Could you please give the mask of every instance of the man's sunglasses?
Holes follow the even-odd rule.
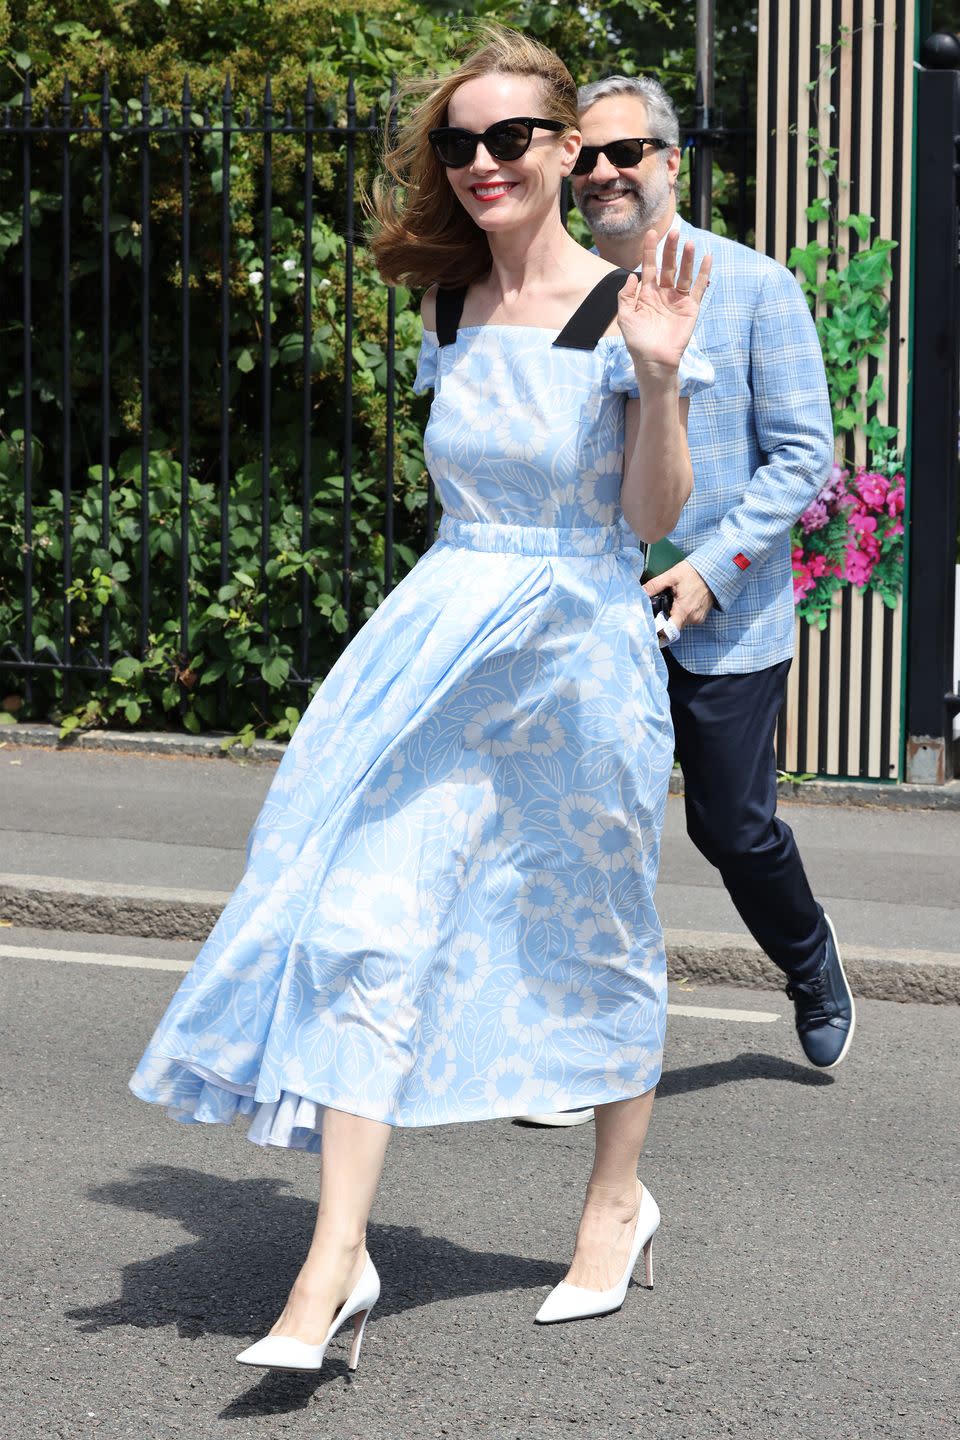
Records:
[[[670,147],[667,142],[661,139],[645,138],[626,138],[608,142],[603,145],[582,145],[572,173],[579,176],[591,173],[595,167],[601,154],[606,156],[611,165],[619,169],[631,168],[641,163],[646,145],[658,150]]]
[[[444,127],[430,130],[427,138],[441,163],[450,168],[463,168],[471,163],[481,142],[491,157],[499,161],[515,161],[529,150],[535,128],[559,132],[569,128],[565,123],[553,120],[525,117],[515,117],[495,123],[479,134],[455,127]]]

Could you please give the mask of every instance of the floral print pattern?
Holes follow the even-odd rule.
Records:
[[[467,328],[444,350],[425,336],[419,385],[436,389],[424,449],[444,510],[439,539],[347,648],[306,712],[289,746],[250,837],[246,873],[166,1012],[130,1084],[136,1094],[189,1123],[216,1123],[247,1115],[253,1141],[317,1150],[326,1105],[398,1125],[423,1125],[569,1108],[638,1095],[656,1083],[661,1065],[666,987],[663,942],[653,900],[672,743],[665,679],[635,549],[621,547],[618,500],[623,449],[624,395],[632,392],[632,369],[622,341],[603,339],[592,353],[554,348],[547,330]],[[710,377],[695,353],[685,360],[686,393]]]

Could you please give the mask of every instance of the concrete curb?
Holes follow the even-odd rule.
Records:
[[[54,749],[64,752],[75,750],[158,757],[248,760],[277,763],[283,758],[286,746],[277,742],[257,740],[245,748],[238,744],[224,750],[221,742],[230,736],[225,734],[196,736],[172,732],[116,732],[104,730],[92,730],[74,734],[65,740],[60,740],[57,726],[26,723],[0,726],[0,748],[37,747]]]
[[[840,936],[843,965],[855,995],[870,999],[938,1004],[960,1004],[960,954],[925,951],[896,952],[846,945]],[[750,939],[732,934],[669,930],[665,932],[671,979],[678,982],[684,978],[715,984],[722,983],[766,989],[783,989],[785,977]]]
[[[194,736],[180,733],[87,731],[60,742],[57,726],[29,723],[0,726],[0,748],[38,747],[69,751],[73,750],[179,758],[228,759],[236,762],[279,763],[287,747],[277,742],[256,740],[247,749],[237,745],[225,751],[222,746],[223,735]],[[960,810],[960,779],[941,786],[816,779],[807,781],[781,780],[778,785],[779,799],[808,804],[949,810]],[[670,781],[670,794],[683,794],[682,774],[675,770]]]
[[[0,874],[0,917],[18,926],[67,931],[154,938],[170,941],[204,941],[230,896],[221,892],[197,891],[184,892],[166,888],[70,881],[54,877]]]
[[[170,941],[205,941],[229,896],[221,892],[193,891],[68,881],[52,877],[0,874],[0,917],[20,927],[153,938]],[[844,965],[855,993],[863,998],[960,1005],[960,955],[924,951],[890,952],[843,945]],[[666,938],[671,978],[779,990],[785,984],[782,974],[748,938],[726,933],[667,930]]]

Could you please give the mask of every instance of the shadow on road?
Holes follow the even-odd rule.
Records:
[[[657,1087],[657,1102],[694,1091],[734,1082],[757,1079],[786,1081],[794,1084],[819,1087],[833,1085],[835,1076],[768,1054],[745,1052],[726,1060],[664,1071]]]
[[[315,1203],[283,1192],[285,1182],[271,1178],[232,1179],[168,1166],[144,1166],[130,1178],[98,1187],[89,1193],[92,1200],[174,1220],[197,1237],[194,1241],[124,1268],[121,1297],[98,1305],[66,1312],[82,1332],[93,1333],[122,1324],[147,1328],[175,1324],[184,1339],[211,1332],[246,1339],[261,1335],[278,1314],[307,1246],[316,1216]],[[409,1226],[370,1224],[369,1248],[394,1278],[377,1308],[377,1315],[392,1314],[443,1299],[556,1284],[566,1267],[513,1254],[476,1252]]]
[[[171,1251],[124,1267],[120,1298],[65,1312],[82,1333],[96,1333],[123,1324],[147,1329],[175,1324],[182,1339],[208,1334],[236,1337],[245,1344],[266,1332],[281,1309],[312,1232],[316,1203],[283,1193],[284,1182],[271,1178],[231,1179],[173,1167],[147,1165],[130,1178],[92,1189],[90,1199],[176,1221],[198,1238]],[[504,1253],[476,1252],[408,1226],[370,1224],[368,1246],[392,1278],[371,1320],[448,1298],[553,1285],[562,1278],[565,1266]],[[269,1373],[225,1409],[221,1418],[280,1413],[306,1406],[318,1385],[349,1376],[344,1359],[332,1353],[320,1376]]]

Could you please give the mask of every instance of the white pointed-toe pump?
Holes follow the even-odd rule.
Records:
[[[351,1371],[357,1368],[366,1323],[370,1313],[380,1294],[380,1280],[372,1261],[368,1254],[359,1280],[335,1316],[322,1344],[312,1345],[292,1337],[268,1335],[240,1353],[236,1358],[240,1364],[291,1371],[317,1371],[321,1369],[326,1350],[333,1337],[349,1318],[354,1320],[354,1336],[349,1358],[349,1367]]]
[[[644,1186],[641,1196],[634,1239],[625,1271],[616,1285],[604,1291],[592,1290],[562,1282],[547,1297],[534,1319],[537,1323],[548,1324],[603,1315],[619,1309],[623,1303],[634,1267],[642,1250],[645,1262],[645,1281],[648,1288],[653,1286],[653,1268],[652,1249],[653,1237],[660,1223],[660,1211],[650,1192]]]

